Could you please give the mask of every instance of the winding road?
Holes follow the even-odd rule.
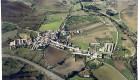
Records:
[[[54,80],[65,80],[55,74],[44,68],[35,63],[23,58],[15,56],[13,56],[6,54],[2,54],[2,57],[7,57],[19,60],[29,64],[30,65],[31,65],[45,73],[48,77]]]

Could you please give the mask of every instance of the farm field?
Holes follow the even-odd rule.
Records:
[[[134,56],[136,52],[136,50],[132,41],[125,35],[122,37],[127,40],[122,40],[122,44],[125,48],[129,50],[130,52],[125,53],[126,55],[125,56],[127,57]]]
[[[138,14],[137,9],[138,9],[137,6],[134,6],[134,8],[132,10],[130,9],[131,10],[127,9],[122,12],[121,13],[121,17],[124,22],[135,32],[137,32],[137,19],[138,15],[137,12]]]
[[[9,58],[2,58],[3,62],[2,65],[3,63],[2,68],[3,66],[2,72],[3,70],[2,79],[5,80],[12,80],[10,79],[15,80],[22,80],[20,79],[25,80],[29,80],[44,79],[50,79],[45,75],[44,74],[44,73],[38,70],[34,67],[18,60],[13,59]],[[25,78],[22,78],[23,77]]]
[[[45,16],[46,16],[45,13],[47,11],[41,10],[35,10],[28,15],[29,16],[23,17],[25,18],[21,21],[20,26],[20,27],[25,29],[25,28],[33,30],[38,30],[40,26],[44,20]]]
[[[38,1],[38,3],[34,6],[33,7],[33,8],[46,10],[49,11],[57,11],[64,12],[68,12],[68,11],[71,6],[70,1],[67,1],[67,3],[63,3],[63,1],[61,0],[42,0]]]
[[[105,66],[102,66],[95,70],[92,70],[94,76],[98,78],[98,80],[126,80],[122,75],[113,68],[105,64],[103,65]],[[112,75],[112,73],[113,73],[113,74]]]
[[[86,78],[80,77],[77,75],[73,77],[68,80],[94,80],[91,78]]]
[[[18,31],[16,30],[12,30],[14,31],[8,31],[10,32],[3,33],[2,38],[2,42],[4,42],[8,40],[9,38],[12,39],[16,37],[14,36],[17,36]]]
[[[73,16],[83,16],[88,15],[88,14],[81,10],[77,10],[79,11],[75,11],[70,14]]]
[[[11,2],[7,0],[2,0],[2,10],[1,8],[2,12],[2,20],[11,22],[16,23],[20,23],[20,20],[21,22],[23,18],[28,15],[28,13],[32,10],[29,6],[24,4],[25,3],[19,2]]]
[[[55,14],[47,15],[45,20],[39,29],[39,31],[53,30],[55,31],[59,29],[60,26],[63,22],[67,15],[67,13],[58,13],[60,14]]]
[[[97,43],[96,38],[113,38],[108,29],[109,28],[107,28],[103,26],[101,27],[93,28],[93,30],[89,29],[91,30],[87,31],[88,32],[87,35],[85,30],[84,34],[76,35],[73,36],[70,40],[71,43],[72,41],[74,45],[81,46],[81,49],[85,50],[88,49],[89,45],[89,43],[96,43],[96,41]],[[94,35],[97,34],[99,35]]]
[[[73,25],[87,23],[100,21],[98,20],[100,19],[94,16],[71,16],[66,22],[66,26],[69,27],[67,26],[72,26]]]
[[[81,5],[82,4],[79,3],[75,4],[73,10],[71,11],[76,11],[81,9]]]
[[[127,69],[124,64],[121,60],[116,60],[114,61],[115,67],[119,70],[126,70]]]
[[[63,50],[62,50],[49,46],[45,51],[45,58],[49,64],[50,65],[52,66],[58,64],[56,63],[60,62],[65,59],[68,54],[68,52],[67,52]]]
[[[55,71],[63,75],[67,75],[73,71],[79,71],[84,67],[84,63],[81,61],[76,61],[75,63],[75,59],[71,57],[68,58],[64,61],[65,62],[61,64],[63,65],[58,65],[54,68],[52,69]]]

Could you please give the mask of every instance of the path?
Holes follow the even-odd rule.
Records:
[[[13,56],[6,54],[2,54],[2,57],[7,57],[19,60],[29,64],[30,65],[31,65],[38,69],[42,71],[50,78],[54,80],[65,80],[55,74],[44,68],[35,63],[23,58],[15,56]]]

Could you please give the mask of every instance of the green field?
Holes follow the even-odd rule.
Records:
[[[78,4],[75,4],[72,11],[76,11],[81,9],[81,7],[80,3],[76,3]]]
[[[99,18],[92,16],[88,16],[90,15],[86,16],[71,16],[66,22],[66,26],[78,24],[83,23],[87,23],[92,22],[99,21]]]
[[[91,78],[86,78],[80,77],[77,75],[73,77],[68,80],[94,80]]]
[[[74,44],[72,45],[80,46],[82,50],[87,50],[89,46],[89,43],[84,42],[80,41],[69,41]]]
[[[113,42],[116,43],[117,35],[117,33],[115,32],[110,32],[110,34],[111,34],[113,38]]]
[[[129,80],[134,80],[134,76],[132,74],[129,70],[121,70],[120,72]]]
[[[57,14],[47,15],[46,17],[46,21],[44,21],[44,25],[43,23],[39,29],[39,31],[53,30],[55,31],[59,29],[60,26],[63,22],[67,15],[67,13],[63,13],[61,14]]]
[[[2,34],[2,42],[4,42],[8,40],[8,38],[13,39],[11,38],[15,38],[15,36],[17,36],[18,31],[16,30],[12,30],[14,31],[10,31]]]
[[[117,71],[113,68],[105,64],[103,65],[105,66],[102,66],[99,68],[95,70],[92,69],[93,75],[99,79],[97,80],[125,80],[125,78]]]

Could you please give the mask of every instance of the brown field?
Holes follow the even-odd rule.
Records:
[[[2,0],[2,2],[1,0],[2,4],[1,7],[2,5],[1,11],[2,9],[2,20],[11,22],[18,23],[26,16],[28,15],[28,14],[31,10],[31,8],[23,3],[21,2],[10,2],[6,0]]]
[[[138,13],[136,5],[133,10],[126,10],[121,13],[121,17],[124,22],[133,30],[136,32],[137,32],[137,26],[138,28],[137,23],[137,18],[138,20],[137,16],[138,17],[137,13]]]
[[[121,11],[127,8],[128,8],[129,5],[133,4],[137,4],[138,2],[137,1],[139,0],[111,0],[113,3],[117,4],[117,8],[120,12]],[[124,6],[124,4],[125,4],[125,5]]]
[[[45,50],[46,56],[45,57],[48,63],[52,66],[65,59],[65,58],[68,54],[68,52],[67,52],[63,50],[62,50],[49,46],[46,50],[46,52]]]
[[[38,30],[38,28],[39,28],[41,23],[43,22],[46,15],[44,13],[47,11],[43,10],[35,10],[26,17],[22,20],[20,25],[22,28],[29,27],[29,29]]]
[[[108,31],[108,28],[102,27],[104,28],[100,28],[103,30],[98,29],[98,30],[92,32],[92,33],[85,35],[81,35],[75,36],[70,39],[70,40],[74,41],[72,40],[76,41],[74,40],[79,41],[91,43],[97,42],[95,38],[112,38],[112,34],[111,36],[109,29]],[[97,36],[97,34],[98,34],[98,35]]]
[[[88,15],[88,14],[81,10],[80,11],[76,11],[72,12],[71,16],[81,16]]]
[[[123,70],[127,69],[124,64],[121,60],[116,60],[114,61],[115,67],[119,70]]]
[[[84,66],[84,65],[83,61],[76,61],[75,63],[75,59],[71,57],[71,58],[66,59],[64,63],[61,65],[56,66],[53,70],[63,75],[67,75],[73,71],[80,71]]]
[[[44,9],[48,11],[62,11],[62,12],[65,12],[68,11],[71,6],[70,6],[70,4],[66,4],[65,5],[62,3],[62,0],[39,0],[39,2],[33,7],[38,9]],[[38,0],[37,0],[38,1]],[[67,2],[68,2],[68,1]]]
[[[77,30],[88,27],[89,26],[93,25],[99,22],[92,22],[90,23],[80,24],[69,26],[66,27],[66,30],[70,31]]]
[[[129,56],[134,56],[136,52],[136,50],[133,43],[127,36],[128,35],[124,35],[123,38],[127,39],[125,40],[123,40],[122,43],[125,48],[129,50],[130,50],[131,53],[129,54],[126,53],[126,57]]]

